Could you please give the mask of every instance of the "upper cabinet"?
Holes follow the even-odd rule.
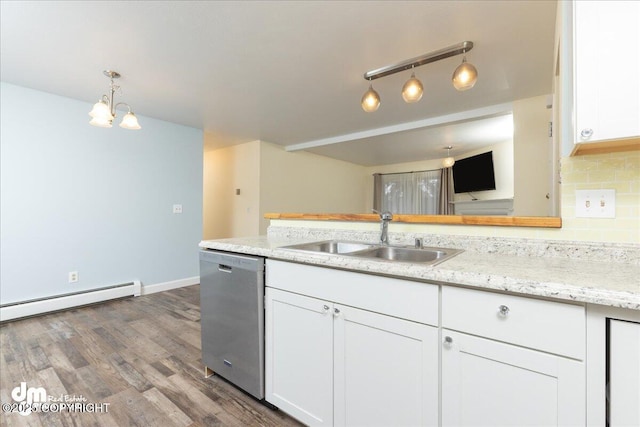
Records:
[[[562,131],[563,145],[563,155],[571,155],[640,149],[640,83],[638,77],[640,73],[640,2],[630,1],[575,1],[559,3],[559,28],[561,35],[557,38],[561,98],[560,107],[564,112],[561,121],[567,128]]]

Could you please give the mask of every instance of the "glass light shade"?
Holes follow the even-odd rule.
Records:
[[[98,118],[100,117],[95,117],[90,120],[89,124],[93,125],[94,126],[106,128],[111,128],[112,126],[112,121],[108,119]]]
[[[453,74],[452,79],[453,86],[459,91],[467,90],[472,88],[476,83],[478,74],[476,68],[471,64],[466,62],[466,57],[464,57],[462,64],[457,67]]]
[[[422,98],[423,94],[423,86],[421,82],[415,76],[413,72],[410,78],[404,85],[402,91],[402,96],[405,102],[410,103],[417,102]]]
[[[137,130],[141,129],[141,127],[138,122],[137,118],[133,112],[128,112],[123,118],[119,126],[123,128],[133,130]]]
[[[372,87],[370,84],[369,88],[362,97],[361,104],[362,107],[365,112],[372,112],[376,111],[379,107],[380,103],[380,99],[379,95]]]
[[[455,159],[452,157],[448,157],[444,159],[442,163],[443,165],[443,167],[448,168],[453,166],[455,162]]]
[[[113,120],[113,117],[110,111],[109,107],[106,102],[100,100],[95,104],[89,114],[93,118],[97,118],[103,120]]]

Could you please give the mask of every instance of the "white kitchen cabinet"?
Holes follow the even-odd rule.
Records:
[[[640,82],[637,77],[640,73],[640,3],[636,1],[575,1],[575,22],[576,132],[576,142],[591,142],[640,136]]]
[[[584,425],[584,365],[577,361],[562,357],[444,329],[443,334],[442,375],[442,426],[555,426]]]
[[[436,426],[438,422],[438,333],[437,328],[345,306],[334,305],[334,426]]]
[[[640,323],[619,320],[609,319],[608,337],[609,345],[608,358],[609,364],[608,381],[608,419],[610,427],[640,426]]]
[[[583,306],[559,303],[477,290],[442,286],[442,426],[551,426],[584,425],[586,418],[585,366],[583,362],[585,342],[585,310]]]
[[[438,328],[327,301],[267,287],[266,292],[266,400],[308,425],[366,426],[421,426],[438,424]]]
[[[285,412],[308,425],[319,426],[329,426],[333,424],[333,320],[329,304],[313,298],[266,288],[265,319],[265,399]]]
[[[604,151],[612,147],[616,151],[636,149],[640,146],[640,81],[637,77],[640,73],[640,1],[575,1],[561,3],[562,13],[572,15],[573,20],[566,20],[562,31],[569,32],[572,45],[565,44],[564,50],[573,49],[573,65],[561,64],[562,84],[573,88],[574,135],[567,145],[574,154]]]

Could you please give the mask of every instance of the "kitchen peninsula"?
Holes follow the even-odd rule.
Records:
[[[267,400],[308,425],[347,425],[359,422],[402,420],[413,425],[463,425],[471,419],[515,424],[526,419],[547,425],[602,425],[605,418],[605,388],[607,369],[607,345],[616,349],[606,325],[640,325],[640,250],[637,245],[572,242],[549,240],[389,232],[390,245],[413,245],[415,238],[422,238],[425,246],[464,249],[462,253],[435,266],[368,259],[353,256],[297,251],[282,247],[303,242],[331,240],[377,243],[380,235],[377,231],[277,226],[272,224],[267,236],[203,241],[200,247],[267,257],[266,284],[266,364]],[[296,344],[283,340],[305,324],[311,329],[296,335]],[[622,401],[626,393],[612,389],[612,398]],[[393,407],[402,407],[402,417]],[[334,350],[322,352],[323,345]]]

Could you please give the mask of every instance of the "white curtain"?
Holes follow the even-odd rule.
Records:
[[[380,212],[389,211],[395,214],[439,214],[439,203],[441,188],[441,169],[431,171],[385,174],[374,174],[374,208]]]

